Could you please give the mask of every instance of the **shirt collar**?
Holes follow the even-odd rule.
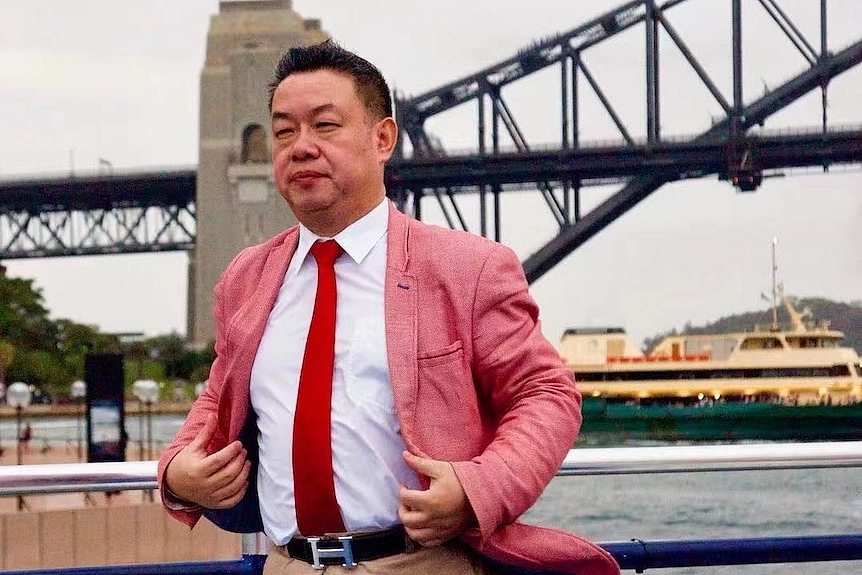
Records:
[[[355,263],[360,264],[370,252],[377,243],[386,233],[388,229],[388,202],[384,198],[377,206],[364,216],[347,227],[332,238],[327,238],[319,236],[300,223],[299,228],[299,240],[292,261],[299,264],[290,266],[290,273],[296,275],[314,243],[319,240],[334,239]]]

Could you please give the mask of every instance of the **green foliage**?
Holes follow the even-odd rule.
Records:
[[[204,381],[214,358],[213,346],[209,346],[202,350],[191,349],[186,343],[184,338],[178,334],[173,333],[166,335],[158,336],[142,341],[123,345],[123,351],[128,359],[135,359],[142,362],[146,358],[158,363],[164,368],[159,377],[147,377],[159,381],[170,379],[189,381],[194,383]],[[196,379],[203,374],[203,379]],[[141,378],[136,376],[132,381]]]
[[[808,309],[815,320],[827,320],[830,324],[830,328],[844,333],[845,337],[843,344],[854,349],[862,355],[862,302],[857,301],[849,303],[837,302],[821,298],[794,298],[794,307],[801,312]],[[679,333],[676,329],[643,340],[643,350],[650,350],[664,338],[671,335],[688,334],[730,333],[751,331],[757,326],[764,328],[772,325],[772,312],[770,308],[765,310],[726,316],[703,326],[693,326],[688,322]],[[778,307],[778,320],[782,328],[789,329],[790,319],[784,307]]]
[[[17,349],[11,342],[0,340],[0,382],[5,381],[5,376],[15,357]]]
[[[7,382],[21,381],[30,384],[35,384],[45,392],[52,395],[60,393],[65,395],[71,383],[70,375],[62,362],[62,358],[43,350],[20,350],[8,371]]]
[[[130,358],[127,355],[124,359],[124,366],[125,388],[127,391],[131,390],[132,385],[136,380],[147,379],[159,382],[166,380],[164,364],[156,360],[150,359],[144,359]]]
[[[0,272],[0,338],[20,347],[26,346],[38,349],[51,349],[56,343],[56,327],[48,318],[48,312],[43,303],[43,297],[40,290],[34,288],[32,280],[9,278]]]
[[[127,390],[137,379],[151,379],[161,383],[163,400],[172,398],[175,383],[184,388],[188,397],[193,397],[194,383],[205,381],[214,358],[213,345],[201,350],[189,347],[181,335],[173,333],[133,342],[120,342],[116,336],[100,333],[96,327],[77,323],[66,319],[51,320],[41,292],[30,280],[7,277],[0,266],[0,381],[20,381],[37,386],[49,394],[63,396],[68,394],[71,383],[77,379],[84,379],[84,360],[88,353],[122,353],[125,358],[124,365]]]
[[[65,319],[51,320],[40,290],[34,287],[32,280],[8,277],[0,269],[0,378],[4,375],[7,382],[22,381],[31,384],[52,395],[66,395],[73,380],[84,378],[84,358],[87,353],[118,351],[119,343],[115,336],[99,333],[95,327],[75,323]]]

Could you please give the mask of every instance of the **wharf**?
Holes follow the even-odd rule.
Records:
[[[83,411],[83,406],[78,404],[49,404],[45,405],[31,405],[22,411],[22,418],[45,417],[73,417],[80,416]],[[185,401],[183,402],[166,402],[152,405],[149,412],[153,414],[166,415],[171,414],[186,415],[191,407],[191,402]],[[139,402],[135,400],[125,401],[125,415],[131,415],[146,414],[148,410]],[[17,417],[16,410],[4,404],[0,408],[0,419],[13,419]]]

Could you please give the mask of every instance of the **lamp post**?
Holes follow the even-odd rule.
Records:
[[[79,406],[79,411],[77,419],[77,457],[80,462],[83,458],[82,448],[83,436],[82,426],[84,415],[83,404],[86,397],[86,382],[79,380],[71,383],[70,394],[75,403]]]
[[[31,392],[29,386],[22,382],[14,382],[8,387],[6,397],[8,406],[15,408],[17,424],[16,426],[17,434],[17,464],[21,465],[22,461],[21,421],[23,409],[29,406],[31,401]],[[24,510],[24,501],[22,496],[18,496],[18,503],[17,507],[19,511]]]
[[[133,394],[145,409],[147,422],[147,436],[148,452],[147,459],[151,460],[153,456],[152,431],[152,405],[158,401],[159,392],[158,383],[152,380],[138,380],[133,383],[132,390]],[[140,441],[139,460],[144,461],[143,422],[142,415],[139,414],[139,424]],[[153,501],[153,490],[148,490],[145,495],[149,501]]]
[[[133,383],[132,390],[133,394],[144,408],[146,413],[147,425],[147,458],[152,460],[153,456],[152,425],[152,405],[158,402],[159,390],[158,383],[152,380],[138,380]],[[139,418],[140,424],[140,459],[144,461],[143,436],[143,420]]]

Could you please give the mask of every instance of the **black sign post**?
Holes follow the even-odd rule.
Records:
[[[125,461],[125,450],[127,439],[125,430],[124,395],[124,379],[123,356],[119,354],[90,354],[85,357],[86,403],[87,437],[88,450],[87,462],[118,462]]]

